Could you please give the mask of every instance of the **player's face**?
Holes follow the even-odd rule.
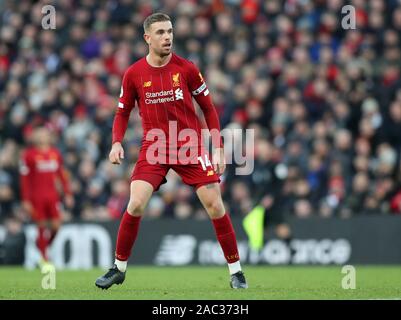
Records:
[[[50,132],[45,128],[38,128],[35,135],[35,141],[36,145],[41,146],[47,146],[51,144],[52,140]]]
[[[165,21],[161,22],[156,22],[151,25],[149,29],[145,35],[145,40],[149,45],[150,49],[155,53],[160,56],[166,56],[170,54],[172,50],[173,38],[173,30],[171,21]]]

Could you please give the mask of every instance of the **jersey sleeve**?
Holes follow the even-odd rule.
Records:
[[[220,124],[219,120],[218,115],[214,106],[207,86],[199,69],[190,61],[188,71],[188,87],[191,92],[191,94],[199,105],[203,113],[209,130],[212,138],[212,145],[215,147],[223,147],[223,143],[220,132]]]
[[[203,96],[207,96],[209,95],[209,91],[203,77],[201,73],[194,63],[190,62],[189,61],[188,72],[188,78],[189,90],[191,91],[191,95],[196,98],[198,95],[202,94]]]
[[[135,86],[133,82],[131,69],[128,69],[125,73],[123,77],[118,106],[114,119],[113,123],[112,136],[112,143],[118,142],[122,142],[127,128],[130,114],[132,110],[135,106],[135,101],[137,97],[136,90]]]
[[[72,193],[71,190],[69,177],[67,171],[64,166],[64,162],[61,154],[57,149],[58,163],[59,164],[57,174],[60,180],[63,187],[64,194],[69,195],[73,194]]]
[[[22,154],[19,161],[19,165],[20,185],[20,196],[22,201],[30,201],[31,197],[31,193],[30,192],[31,188],[30,186],[31,178],[34,168],[32,158],[29,153],[28,150],[24,150]]]

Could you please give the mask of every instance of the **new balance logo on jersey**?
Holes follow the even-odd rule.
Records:
[[[176,100],[183,100],[183,93],[182,89],[179,88],[174,91],[175,92],[175,96]]]

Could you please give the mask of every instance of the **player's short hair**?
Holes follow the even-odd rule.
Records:
[[[152,14],[146,18],[143,24],[144,31],[147,32],[152,24],[157,22],[170,21],[171,21],[170,17],[166,14],[162,13],[155,13],[153,14]]]

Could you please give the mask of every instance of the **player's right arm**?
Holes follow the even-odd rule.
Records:
[[[128,125],[130,114],[135,105],[136,91],[130,70],[129,68],[125,73],[123,78],[119,100],[118,107],[114,118],[112,132],[112,147],[109,156],[109,160],[114,164],[121,164],[121,161],[124,157],[124,150],[122,146],[122,142]]]
[[[64,164],[63,158],[60,152],[56,149],[59,164],[57,172],[57,176],[61,183],[63,187],[64,195],[64,200],[66,205],[69,209],[73,208],[75,203],[73,195],[71,189],[69,176]]]
[[[32,175],[34,167],[33,165],[32,158],[28,150],[24,150],[21,156],[20,161],[19,167],[20,179],[20,195],[22,203],[21,202],[22,208],[27,212],[31,214],[33,210],[31,196],[31,191],[30,193],[31,187]]]
[[[217,174],[221,175],[225,170],[226,166],[224,154],[224,149],[223,142],[220,131],[220,125],[219,118],[214,105],[210,96],[208,88],[198,68],[191,62],[188,65],[188,84],[193,96],[203,112],[208,128],[211,134],[211,140],[214,150],[212,159],[213,167]]]

